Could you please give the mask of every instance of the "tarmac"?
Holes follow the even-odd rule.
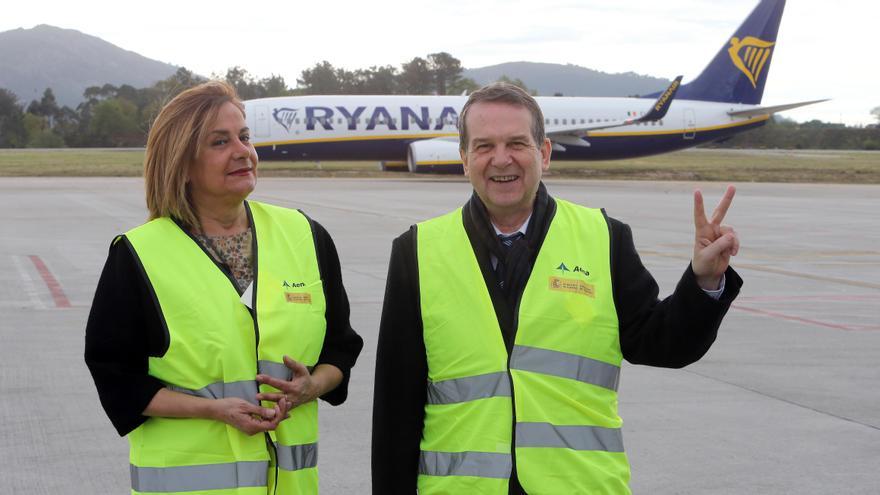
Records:
[[[726,221],[738,230],[743,247],[733,264],[746,283],[726,318],[713,347],[700,362],[678,371],[624,364],[619,399],[626,447],[632,466],[632,490],[638,494],[880,494],[880,219],[880,185],[740,184]],[[0,494],[42,494],[129,493],[128,441],[117,436],[103,412],[83,358],[84,327],[111,238],[146,220],[142,181],[128,178],[1,178],[0,183]],[[287,179],[261,179],[252,198],[303,210],[330,230],[339,251],[355,329],[365,338],[365,347],[352,376],[348,401],[339,408],[321,404],[320,474],[323,494],[368,493],[373,372],[378,329],[391,241],[412,224],[461,206],[472,191],[465,180]],[[553,196],[608,210],[608,214],[631,225],[641,257],[658,281],[662,296],[672,292],[692,253],[692,189],[703,189],[708,209],[717,204],[726,184],[670,182],[566,181],[550,179],[546,185]]]

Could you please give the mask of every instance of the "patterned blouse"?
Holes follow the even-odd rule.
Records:
[[[196,234],[196,238],[217,261],[228,266],[238,285],[239,293],[243,293],[253,280],[252,232],[250,227],[242,233],[226,236],[207,236],[200,234]]]

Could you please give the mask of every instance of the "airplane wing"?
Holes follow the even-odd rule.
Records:
[[[677,91],[680,86],[683,76],[678,75],[643,116],[607,122],[597,123],[593,125],[574,125],[556,129],[546,134],[553,142],[556,149],[564,149],[563,145],[576,146],[591,146],[584,138],[589,131],[631,125],[642,122],[656,121],[662,119],[667,113]]]
[[[762,115],[771,115],[783,111],[808,105],[829,101],[829,99],[808,101],[782,105],[750,108],[745,110],[728,112],[728,115],[735,117],[750,117]]]

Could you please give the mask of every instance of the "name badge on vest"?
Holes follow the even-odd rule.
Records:
[[[310,293],[295,293],[285,292],[285,299],[288,303],[303,304],[312,304],[312,299]]]
[[[595,289],[594,285],[581,280],[576,279],[564,278],[556,276],[549,276],[549,289],[554,291],[569,292],[586,296],[591,298],[595,298]]]

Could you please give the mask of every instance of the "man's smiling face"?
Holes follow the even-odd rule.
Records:
[[[528,109],[522,106],[499,102],[477,102],[466,113],[468,137],[465,150],[461,154],[465,174],[469,179],[478,195],[486,206],[491,216],[504,216],[531,209],[543,172],[549,168],[551,144],[547,138],[541,143],[535,143],[532,133],[532,117]]]

